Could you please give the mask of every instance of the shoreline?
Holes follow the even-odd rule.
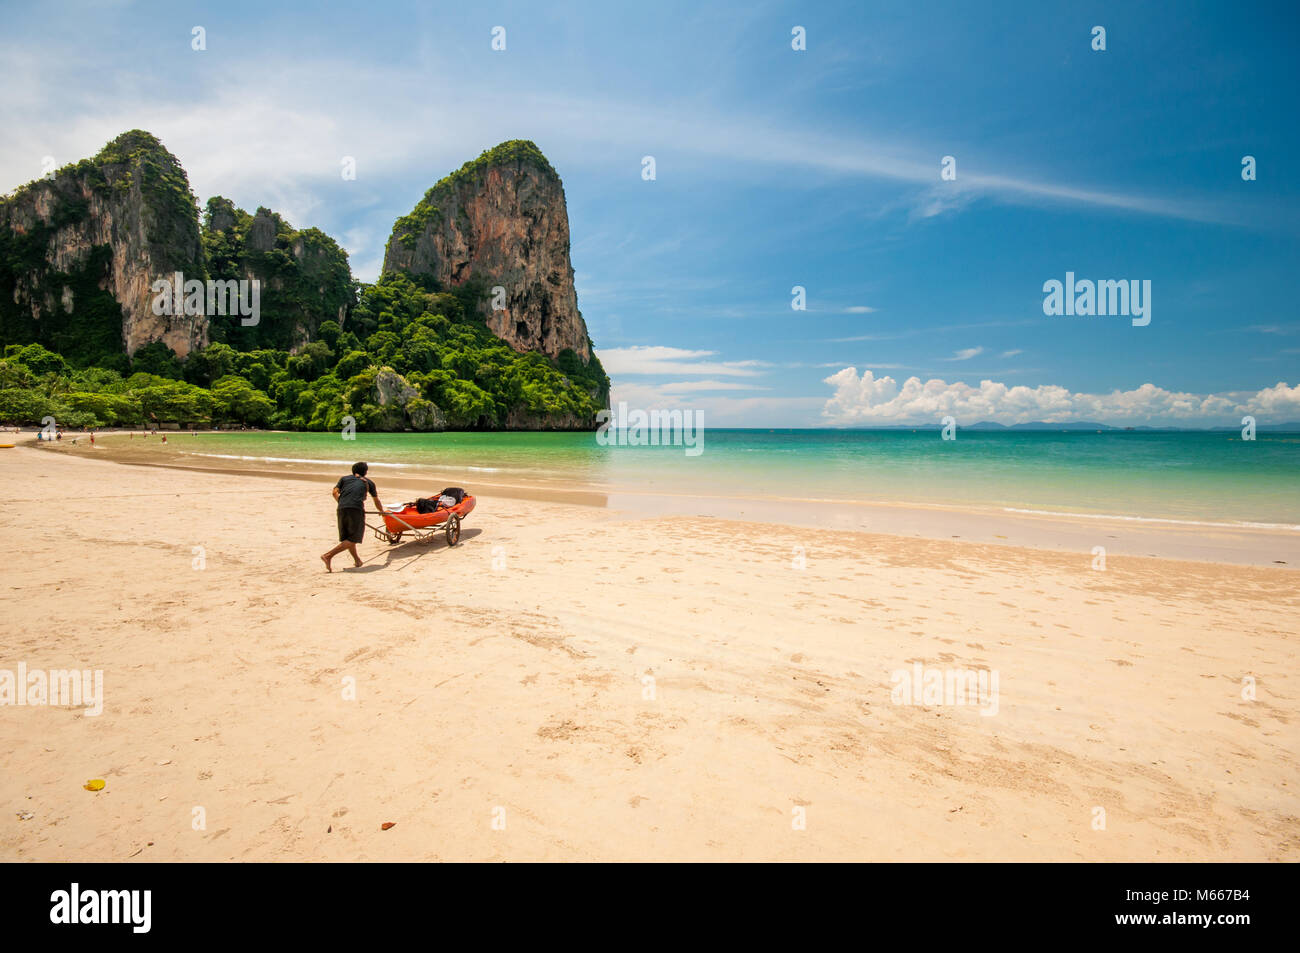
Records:
[[[1249,524],[1042,510],[999,506],[985,507],[904,502],[695,494],[665,490],[650,492],[584,485],[575,488],[544,481],[529,483],[497,482],[475,471],[445,467],[438,487],[408,464],[388,465],[372,464],[372,477],[385,486],[427,494],[456,483],[477,494],[534,502],[558,502],[615,511],[630,518],[656,517],[661,519],[704,517],[815,529],[834,529],[939,540],[948,539],[1075,553],[1091,561],[1098,546],[1109,555],[1154,557],[1240,565],[1300,569],[1300,528],[1279,524]],[[212,464],[161,460],[156,450],[124,447],[116,440],[113,448],[96,445],[93,452],[106,454],[102,459],[123,465],[308,481],[338,477],[339,465],[283,460],[279,466],[234,465],[212,456]],[[39,448],[42,452],[72,450],[64,445]],[[133,431],[114,431],[103,435],[119,437]],[[35,446],[34,434],[23,442]]]

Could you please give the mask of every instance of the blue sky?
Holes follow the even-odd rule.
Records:
[[[1300,261],[1296,45],[1300,14],[1293,3],[960,3],[514,4],[88,3],[6,6],[0,98],[0,190],[36,178],[46,155],[72,162],[129,127],[150,129],[180,158],[201,201],[221,193],[248,209],[267,204],[298,226],[320,226],[348,248],[356,274],[373,280],[392,224],[441,176],[505,138],[532,138],[565,181],[580,306],[620,398],[637,407],[697,407],[711,425],[816,426],[958,421],[1100,420],[1112,423],[1235,424],[1248,412],[1264,423],[1300,420],[1300,314],[1293,285]],[[1151,280],[1151,324],[1135,328],[1127,317],[1044,316],[1044,281],[1082,278]],[[790,309],[793,286],[807,288],[807,311]],[[942,156],[956,157],[956,180],[940,180]],[[341,157],[356,157],[357,180],[341,179]],[[506,51],[491,50],[491,29],[506,27]],[[791,50],[792,27],[806,28],[807,50]],[[1257,158],[1257,180],[1241,179],[1244,155]],[[191,50],[192,27],[205,28],[207,50]],[[1092,50],[1093,26],[1106,27],[1106,51]],[[642,180],[644,155],[656,158],[656,180]]]

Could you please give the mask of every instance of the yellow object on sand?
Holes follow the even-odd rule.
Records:
[[[105,786],[106,782],[101,779],[94,779],[88,781],[84,786],[85,789],[91,791],[97,791],[102,790]]]
[[[16,444],[10,443],[0,443],[0,448],[14,448]]]

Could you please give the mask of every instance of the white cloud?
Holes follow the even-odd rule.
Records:
[[[1002,352],[1001,357],[1006,358],[1014,357],[1023,353],[1023,349],[1013,349]]]
[[[680,393],[689,393],[719,391],[765,391],[769,388],[746,383],[708,380],[701,381],[683,381],[666,383],[658,387],[665,394]]]
[[[694,396],[677,391],[674,384],[662,385],[633,383],[615,380],[611,400],[614,406],[623,401],[631,408],[648,409],[692,409],[702,414],[702,422],[709,427],[750,427],[760,420],[764,426],[805,427],[813,420],[824,401],[823,397],[729,396],[714,393],[706,396]]]
[[[763,373],[760,369],[770,366],[767,362],[754,360],[734,361],[706,361],[700,359],[714,356],[716,352],[705,350],[692,350],[663,346],[633,346],[624,348],[598,349],[597,355],[610,377],[637,375],[656,375],[671,376],[708,375],[742,377],[753,377]]]
[[[956,351],[952,357],[940,359],[947,361],[961,361],[968,360],[984,352],[984,347],[972,347]]]
[[[906,369],[910,366],[898,363],[870,363],[862,366],[876,370],[891,370]],[[844,361],[837,361],[835,362],[826,362],[810,365],[816,368],[828,368],[832,367],[839,368],[844,368]]]
[[[902,334],[868,334],[845,337],[828,339],[823,339],[828,343],[851,343],[867,341],[873,341],[894,340],[907,335]]]
[[[857,305],[844,308],[844,313],[858,314],[873,313],[877,311],[877,309],[872,307],[860,305]]]
[[[972,424],[987,420],[1002,423],[1093,421],[1118,425],[1161,424],[1194,426],[1239,424],[1242,414],[1253,414],[1263,421],[1278,423],[1300,420],[1300,384],[1292,387],[1283,382],[1261,391],[1202,395],[1169,391],[1148,382],[1133,390],[1100,394],[1076,393],[1057,385],[1015,386],[983,379],[978,387],[959,382],[949,383],[939,379],[925,381],[913,376],[900,383],[890,376],[876,377],[868,368],[859,375],[856,367],[847,367],[823,381],[835,390],[823,408],[823,419],[834,425],[860,425],[886,423],[933,423],[949,413],[963,423]]]
[[[980,196],[976,191],[959,187],[954,183],[947,183],[933,187],[924,191],[909,212],[909,221],[916,221],[936,217],[951,211],[960,211],[968,206]]]

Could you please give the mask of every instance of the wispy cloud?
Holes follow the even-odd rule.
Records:
[[[971,205],[981,194],[978,190],[962,187],[953,182],[949,182],[929,188],[914,200],[908,215],[910,221],[917,221],[936,217],[949,212],[959,211]]]
[[[984,352],[984,347],[972,347],[970,348],[962,349],[954,353],[952,357],[942,358],[939,360],[950,361],[963,361],[968,360]]]
[[[894,340],[907,335],[901,334],[866,334],[828,339],[824,339],[826,343],[850,343],[870,341],[877,341]]]
[[[597,355],[610,376],[654,375],[671,376],[707,375],[741,377],[759,376],[764,368],[771,366],[766,362],[755,360],[728,361],[704,360],[715,356],[717,352],[706,350],[693,350],[663,346],[634,346],[623,348],[599,349]]]
[[[824,396],[733,395],[723,392],[696,394],[681,391],[671,384],[657,384],[632,381],[615,381],[611,400],[616,404],[622,400],[632,407],[648,409],[659,408],[689,407],[703,414],[703,420],[711,427],[734,426],[753,426],[755,421],[762,421],[765,426],[806,426],[817,417],[818,411],[825,403]]]
[[[912,366],[898,363],[867,363],[859,365],[874,370],[889,370],[912,369]],[[810,366],[820,369],[832,368],[833,367],[842,369],[846,367],[846,361],[825,362],[811,365]]]
[[[149,72],[128,73],[106,58],[105,83],[87,89],[78,73],[76,94],[59,86],[61,74],[43,75],[39,90],[8,96],[7,142],[0,152],[0,188],[9,189],[39,176],[41,156],[52,154],[61,162],[87,156],[125,128],[148,127],[182,160],[200,197],[227,193],[245,205],[273,204],[297,224],[311,224],[320,208],[342,201],[375,207],[378,197],[367,191],[378,179],[431,182],[480,150],[508,138],[531,136],[558,162],[580,164],[613,151],[640,154],[646,143],[660,143],[659,150],[710,161],[695,164],[695,176],[717,175],[737,162],[837,176],[911,182],[928,187],[920,207],[923,218],[963,206],[981,195],[1015,203],[1070,203],[1200,221],[1231,222],[1258,220],[1257,210],[1238,202],[1227,205],[1055,182],[1032,174],[991,174],[965,164],[957,188],[940,187],[934,145],[902,142],[878,131],[852,135],[801,126],[790,118],[680,109],[609,97],[497,89],[489,82],[458,88],[458,95],[443,102],[426,94],[428,86],[454,77],[434,75],[413,86],[406,68],[355,66],[344,85],[319,83],[336,65],[299,58],[268,71],[256,57],[247,64],[231,57],[218,77],[199,87],[169,89],[148,81]],[[341,184],[338,165],[345,154],[357,159],[357,181]],[[31,55],[12,46],[0,49],[0,63],[22,63]],[[680,239],[673,236],[647,250],[647,255],[672,251]],[[387,226],[393,208],[384,206],[374,213]],[[375,258],[374,249],[357,249],[359,258]],[[419,188],[412,191],[407,206],[419,198]]]
[[[660,390],[670,394],[723,391],[766,391],[770,388],[748,383],[729,381],[703,380],[701,381],[685,381],[671,382],[659,385]]]

